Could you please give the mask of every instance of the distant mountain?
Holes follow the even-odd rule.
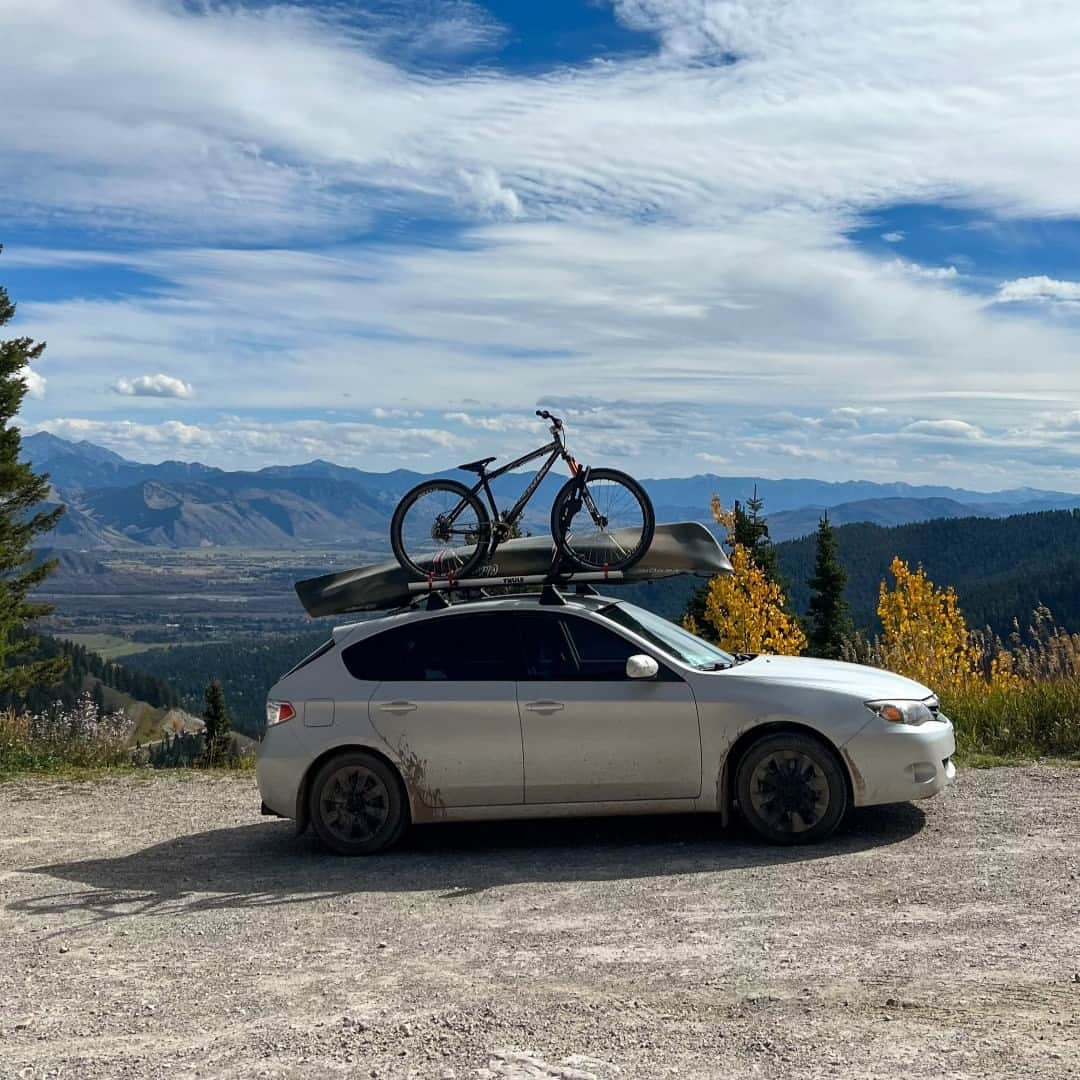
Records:
[[[822,515],[826,513],[834,526],[862,522],[888,527],[940,518],[1002,517],[1017,513],[1017,507],[1004,502],[966,503],[953,499],[933,498],[892,498],[870,499],[838,504],[832,507],[814,506],[767,515],[771,539],[776,542],[807,536],[816,531]],[[1042,502],[1022,504],[1030,508],[1042,507]]]
[[[137,463],[87,441],[71,442],[45,432],[23,439],[24,458],[50,474],[55,500],[65,502],[69,509],[49,541],[55,547],[87,549],[145,545],[179,547],[207,545],[277,547],[323,544],[351,545],[368,552],[387,552],[390,517],[401,495],[425,477],[409,470],[373,473],[318,460],[295,466],[271,466],[255,471],[228,471],[196,463],[169,461],[158,464]],[[775,541],[812,533],[826,508],[836,524],[864,521],[890,525],[941,517],[991,516],[1080,505],[1080,495],[1026,488],[990,493],[933,486],[855,482],[833,483],[808,479],[772,480],[750,477],[723,477],[711,475],[644,480],[660,521],[695,520],[714,525],[708,505],[715,492],[727,506],[757,490],[763,499]],[[527,532],[546,532],[552,499],[566,477],[549,474],[533,499],[523,524]],[[500,505],[509,505],[535,474],[521,473],[505,476],[494,487]],[[451,469],[441,475],[464,477]]]

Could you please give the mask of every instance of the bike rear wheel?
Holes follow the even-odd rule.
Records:
[[[655,517],[651,502],[643,487],[629,475],[615,469],[597,468],[590,470],[583,486],[574,477],[560,490],[553,505],[551,523],[553,537],[562,555],[582,570],[626,570],[640,560],[651,543],[655,528]]]
[[[401,566],[419,578],[464,579],[483,559],[489,548],[491,529],[489,514],[477,496],[462,484],[451,480],[433,480],[422,483],[405,494],[395,509],[391,525],[391,543],[394,554]]]

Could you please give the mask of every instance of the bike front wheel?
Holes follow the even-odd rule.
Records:
[[[408,492],[396,506],[391,525],[391,543],[394,554],[401,566],[419,578],[462,579],[475,569],[487,553],[491,535],[490,516],[477,496],[462,484],[451,480],[433,480],[422,483]]]
[[[557,494],[552,510],[551,524],[553,537],[561,554],[579,568],[590,570],[625,570],[637,563],[649,548],[655,529],[655,517],[651,502],[643,487],[629,475],[614,469],[597,468],[589,471],[584,483],[573,477]]]

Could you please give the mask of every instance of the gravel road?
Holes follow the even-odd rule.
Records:
[[[955,788],[929,803],[856,812],[837,839],[812,849],[765,849],[701,816],[519,825],[431,826],[413,831],[401,851],[367,860],[338,860],[279,820],[260,819],[253,778],[155,775],[91,783],[11,782],[0,787],[0,1077],[155,1077],[613,1078],[685,1077],[842,1078],[1080,1077],[1080,768],[1033,767],[961,772]]]

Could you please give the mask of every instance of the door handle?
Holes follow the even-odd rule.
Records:
[[[414,703],[402,700],[380,703],[377,708],[383,712],[391,713],[397,715],[403,715],[417,710],[418,706]]]
[[[541,714],[548,714],[563,710],[565,705],[559,701],[544,700],[526,703],[524,707],[529,711]]]

